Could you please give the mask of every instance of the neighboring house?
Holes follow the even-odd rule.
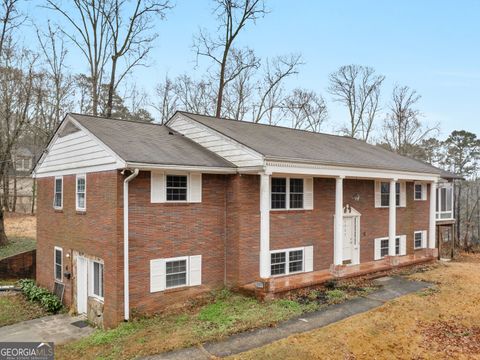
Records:
[[[35,209],[34,180],[31,176],[31,172],[34,164],[35,158],[33,147],[26,146],[22,146],[12,151],[12,161],[11,166],[9,166],[7,183],[9,184],[8,193],[8,207],[9,211],[21,212],[26,213],[31,213]],[[4,188],[0,188],[0,196],[4,196]]]
[[[130,317],[131,313],[153,313],[173,305],[181,305],[187,299],[204,291],[225,286],[255,291],[264,296],[294,288],[314,285],[333,277],[351,276],[434,259],[438,254],[436,221],[453,221],[451,182],[456,176],[434,167],[351,138],[177,112],[165,126],[74,114],[66,116],[33,171],[38,183],[37,282],[52,289],[55,282],[65,285],[64,302],[79,313],[87,313],[90,320],[111,327]]]

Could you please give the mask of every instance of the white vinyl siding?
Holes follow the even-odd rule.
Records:
[[[79,129],[64,136],[57,136],[49,147],[48,151],[35,171],[36,177],[41,177],[56,173],[70,173],[87,172],[83,169],[91,168],[92,170],[109,168],[110,169],[116,168],[119,160],[98,140],[84,130]]]
[[[427,200],[427,185],[426,183],[416,182],[414,184],[414,200],[417,201],[423,201]]]
[[[292,248],[288,249],[276,250],[270,252],[270,272],[271,276],[278,276],[313,271],[313,246],[306,246],[308,247]]]
[[[174,288],[190,286],[197,286],[202,284],[202,255],[196,255],[194,256],[188,256],[172,258],[156,259],[150,260],[150,292],[156,292]]]
[[[77,175],[76,178],[76,210],[81,211],[85,211],[86,209],[86,176],[87,175],[83,174],[81,175]]]
[[[179,114],[177,117],[168,122],[168,126],[190,139],[227,160],[239,167],[254,166],[263,165],[263,156],[254,151],[208,127],[193,120],[189,119]]]
[[[202,201],[202,173],[168,173],[160,171],[151,171],[151,203],[180,202],[198,203]],[[181,177],[186,178],[186,201],[179,198],[174,199],[173,193],[177,193],[183,191],[184,185],[177,182],[174,183],[168,180],[172,180],[172,177]],[[173,188],[179,189],[177,191]],[[169,195],[167,197],[167,191]]]
[[[428,247],[427,246],[427,231],[425,230],[421,230],[423,231],[415,231],[413,241],[414,239],[414,249],[419,249]]]
[[[384,237],[382,238],[377,238],[374,240],[375,244],[375,250],[374,259],[379,260],[388,255],[388,247],[389,237]],[[395,254],[401,256],[406,255],[406,235],[397,235],[395,239],[396,244],[396,249]]]
[[[54,192],[53,207],[56,209],[62,209],[63,207],[63,178],[64,177],[60,176],[59,177],[55,177],[54,182]]]
[[[56,281],[61,282],[63,281],[63,249],[60,247],[54,247],[54,277]]]
[[[388,208],[389,204],[389,195],[390,181],[380,181],[376,180],[375,183],[375,208]],[[406,207],[406,184],[404,181],[396,182],[396,207]]]

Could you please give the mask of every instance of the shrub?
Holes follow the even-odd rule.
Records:
[[[23,279],[18,282],[19,286],[26,298],[30,301],[34,302],[38,302],[49,312],[56,313],[62,308],[62,304],[59,298],[55,295],[51,293],[46,289],[37,286],[33,280],[29,279]]]

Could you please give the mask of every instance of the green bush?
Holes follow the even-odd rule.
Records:
[[[35,302],[39,302],[48,312],[55,313],[59,311],[62,307],[62,304],[59,298],[55,295],[51,293],[46,289],[37,286],[33,280],[29,279],[23,279],[18,282],[19,286],[26,298],[30,301]]]

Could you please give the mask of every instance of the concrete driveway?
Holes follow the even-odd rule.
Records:
[[[84,320],[84,317],[73,317],[66,314],[58,314],[21,322],[8,326],[0,327],[0,342],[54,342],[55,345],[63,344],[86,336],[92,333],[95,329],[89,326],[81,327],[73,325],[73,323]]]

